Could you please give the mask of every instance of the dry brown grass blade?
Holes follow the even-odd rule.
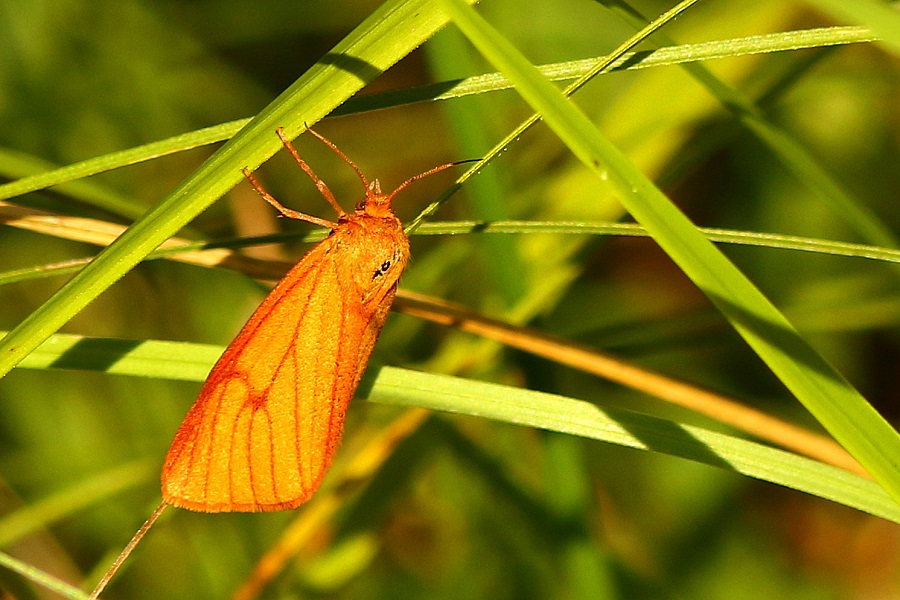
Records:
[[[581,345],[531,329],[488,318],[462,306],[435,298],[399,290],[393,309],[497,341],[509,346],[585,371],[695,411],[782,447],[868,477],[860,465],[841,447],[831,439],[763,413],[717,393],[638,367],[620,359]],[[123,226],[92,219],[63,216],[0,201],[0,223],[40,232],[58,237],[102,245],[108,244],[124,230]],[[277,280],[288,270],[290,263],[255,260],[228,249],[214,249],[173,254],[170,259],[193,264],[231,268],[261,279]],[[172,238],[164,246],[172,248],[187,244],[187,240]]]
[[[409,292],[402,292],[397,295],[394,308],[404,313],[500,342],[504,344],[607,379],[708,416],[782,447],[867,477],[865,470],[839,445],[831,439],[786,422],[744,405],[722,395],[639,367],[591,348],[529,328],[517,326],[483,316],[460,305]]]
[[[424,409],[409,409],[361,448],[342,471],[331,478],[337,484],[326,490],[321,490],[300,512],[297,518],[285,529],[280,538],[258,561],[254,570],[232,596],[233,600],[251,600],[258,597],[263,588],[282,571],[286,563],[314,538],[345,502],[347,497],[359,490],[360,486],[369,480],[391,455],[398,444],[415,432],[431,412]]]
[[[63,239],[78,241],[105,247],[117,238],[125,230],[126,226],[96,219],[70,216],[22,206],[0,200],[0,224],[44,234]],[[174,253],[168,259],[202,266],[227,268],[250,274],[263,279],[277,279],[285,273],[278,274],[283,265],[274,265],[269,261],[263,261],[244,256],[229,249],[217,248],[212,249]],[[180,247],[194,244],[188,240],[179,238],[170,238],[158,248],[165,250],[175,250]],[[69,266],[82,262],[87,263],[90,259],[61,262],[60,266]]]

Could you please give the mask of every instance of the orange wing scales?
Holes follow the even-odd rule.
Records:
[[[166,503],[206,512],[280,510],[297,507],[317,490],[340,442],[347,407],[357,387],[394,296],[399,277],[408,259],[408,243],[398,219],[381,208],[375,216],[364,205],[353,214],[343,216],[329,237],[311,250],[269,294],[212,370],[198,398],[175,437],[163,470],[163,496]]]

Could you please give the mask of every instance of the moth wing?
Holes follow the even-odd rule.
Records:
[[[313,248],[269,294],[213,368],[198,398],[177,433],[165,461],[162,483],[164,501],[177,506],[206,512],[280,510],[294,508],[306,501],[318,487],[340,441],[347,406],[355,391],[393,297],[393,290],[378,305],[367,307],[342,293],[339,275],[330,256],[330,238]]]

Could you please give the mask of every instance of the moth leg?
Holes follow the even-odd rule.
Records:
[[[312,169],[300,156],[298,152],[284,133],[280,126],[275,132],[297,163],[312,180],[323,197],[329,202],[336,212],[339,218],[346,214],[336,200],[333,194],[325,182],[318,177]],[[322,137],[313,132],[315,136]],[[332,143],[326,142],[330,145]]]
[[[332,142],[317,132],[307,126],[307,130],[325,144],[332,150],[345,162],[352,167],[359,177],[362,182],[364,187],[368,189],[369,187],[369,182],[359,167],[348,157]]]
[[[329,229],[335,229],[337,225],[327,220],[323,219],[297,211],[285,207],[266,191],[259,182],[253,173],[245,167],[242,172],[258,194],[277,210],[284,216],[293,219],[306,221]]]

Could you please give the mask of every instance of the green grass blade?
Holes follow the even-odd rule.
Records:
[[[856,0],[849,2],[842,0],[807,0],[808,3],[840,19],[846,19],[867,26],[882,39],[884,45],[892,50],[895,54],[900,55],[900,15],[896,8],[896,3],[879,0]]]
[[[242,179],[241,167],[255,168],[281,148],[281,144],[274,132],[280,126],[292,137],[302,130],[306,123],[315,123],[343,101],[423,42],[446,22],[443,13],[429,0],[396,0],[382,6],[209,159],[165,200],[127,231],[0,342],[0,376],[4,375],[30,352],[166,239],[174,234]]]
[[[617,192],[624,206],[679,266],[709,298],[779,378],[823,425],[873,476],[895,499],[900,499],[900,436],[865,400],[862,396],[809,345],[778,310],[737,268],[702,235],[683,213],[605,138],[582,112],[571,103],[524,58],[511,44],[488,25],[476,12],[457,0],[442,0],[455,23],[492,64],[512,81],[522,96],[585,164]]]
[[[94,182],[75,180],[85,176],[76,169],[72,175],[72,166],[60,168],[53,164],[36,157],[4,148],[0,148],[0,172],[4,177],[17,178],[12,182],[0,185],[0,201],[31,191],[42,189],[54,184],[53,179],[62,172],[66,185],[60,191],[79,201],[105,210],[111,213],[132,220],[138,219],[145,211],[143,207],[132,202],[130,198],[123,197],[105,186]],[[87,162],[101,162],[104,157],[100,157]],[[44,184],[49,178],[50,184]],[[99,169],[93,173],[103,171]]]
[[[444,222],[434,221],[422,225],[416,230],[417,235],[503,234],[548,233],[566,234],[611,235],[637,237],[649,237],[647,230],[639,224],[607,221],[460,221]],[[784,249],[836,256],[864,258],[890,263],[900,263],[900,249],[774,233],[754,232],[704,227],[697,228],[712,242],[738,245]]]
[[[7,152],[0,153],[0,164],[5,165],[4,174],[8,175],[15,168],[14,174],[23,178],[0,185],[0,201],[53,186],[67,184],[60,190],[77,197],[83,196],[76,180],[100,173],[228,139],[249,123],[249,118],[217,125],[116,152],[110,153],[61,167],[27,176],[22,176],[26,171],[30,172],[37,166],[35,158],[26,161],[22,156],[16,161],[16,156]],[[96,194],[85,198],[96,206],[106,208],[120,214],[137,218],[144,212],[131,205],[113,204],[104,197],[97,198]]]
[[[737,472],[834,501],[900,523],[900,506],[875,483],[837,468],[750,441],[637,413],[602,408],[580,400],[530,390],[442,375],[384,367],[365,378],[360,395],[374,402],[412,406],[488,418],[502,422],[538,428],[680,457]],[[202,382],[223,348],[219,346],[150,340],[140,342],[55,334],[20,364],[20,368],[52,368],[94,370],[117,374]]]
[[[5,514],[0,521],[0,547],[6,547],[26,536],[70,516],[74,512],[96,504],[101,500],[119,492],[145,482],[155,476],[155,465],[144,462],[126,464],[104,472],[75,484],[46,498]]]
[[[590,403],[545,393],[447,376],[386,367],[380,369],[368,394],[369,401],[388,404],[423,407],[441,411],[484,417],[504,422],[575,435],[633,448],[678,456],[826,498],[896,522],[900,522],[900,505],[874,482],[834,467],[763,445],[696,427],[622,410],[602,408]]]
[[[645,228],[637,224],[605,221],[462,221],[442,222],[437,221],[422,224],[413,235],[512,234],[547,233],[579,235],[650,237]],[[842,257],[862,258],[900,265],[900,250],[875,246],[784,234],[745,231],[700,227],[700,231],[712,242],[737,245],[790,250]],[[324,238],[324,231],[314,231],[306,233],[286,233],[195,243],[176,248],[157,249],[147,255],[146,259],[176,258],[183,253],[213,248],[241,248],[255,245],[288,241],[315,242]],[[0,272],[0,286],[21,282],[75,273],[83,268],[91,259],[73,259],[56,264],[47,264]],[[265,279],[277,278],[279,272],[272,262],[253,263],[245,259],[238,270],[250,276]],[[256,265],[255,269],[248,268],[251,264]]]
[[[85,600],[89,598],[89,595],[78,588],[69,584],[54,576],[23,561],[17,559],[4,552],[0,552],[0,565],[12,571],[17,573],[23,577],[40,585],[48,590],[53,591],[61,596],[78,600]]]
[[[55,169],[38,159],[0,148],[0,174],[16,180],[0,185],[0,201],[54,186],[80,200],[135,219],[144,213],[105,190],[81,186],[76,180],[100,173],[203,146],[228,140],[251,120],[241,119],[178,135],[124,150],[106,154]],[[877,39],[869,29],[855,26],[807,29],[664,47],[653,50],[626,53],[611,64],[604,72],[641,69],[740,56],[873,41]],[[508,89],[512,86],[502,74],[493,73],[415,87],[353,97],[332,111],[329,116],[349,115],[429,101],[445,100]],[[570,80],[583,76],[597,65],[598,57],[543,65],[539,67],[543,75],[554,81]]]
[[[64,369],[100,371],[112,374],[201,382],[205,380],[211,367],[224,349],[220,346],[191,343],[150,340],[139,341],[108,338],[94,338],[71,334],[54,334],[21,362],[18,368],[41,369]]]
[[[701,62],[693,62],[682,65],[684,69],[701,84],[748,130],[758,137],[797,179],[816,193],[835,213],[839,215],[868,243],[879,246],[897,248],[900,244],[890,228],[872,210],[850,194],[833,178],[805,148],[788,133],[773,124],[753,101],[743,93],[720,79]],[[623,7],[619,11],[624,19],[637,29],[643,26],[644,17],[637,14],[624,2],[616,2]],[[657,33],[654,38],[659,44],[668,45],[675,43],[663,33]]]
[[[526,295],[526,278],[521,277],[526,270],[522,262],[515,238],[491,236],[479,241],[482,258],[481,267],[495,284],[496,288],[506,307],[512,307]],[[491,112],[489,107],[473,99],[468,102],[445,104],[444,110],[451,124],[451,131],[461,156],[478,156],[491,145],[487,127]],[[468,212],[476,219],[490,221],[510,219],[509,208],[502,199],[507,196],[502,177],[495,169],[486,169],[476,178],[471,178],[464,197],[468,204]],[[439,78],[448,79],[455,73],[474,70],[476,64],[471,59],[472,51],[464,37],[457,32],[446,32],[432,41],[429,54],[432,69]]]

